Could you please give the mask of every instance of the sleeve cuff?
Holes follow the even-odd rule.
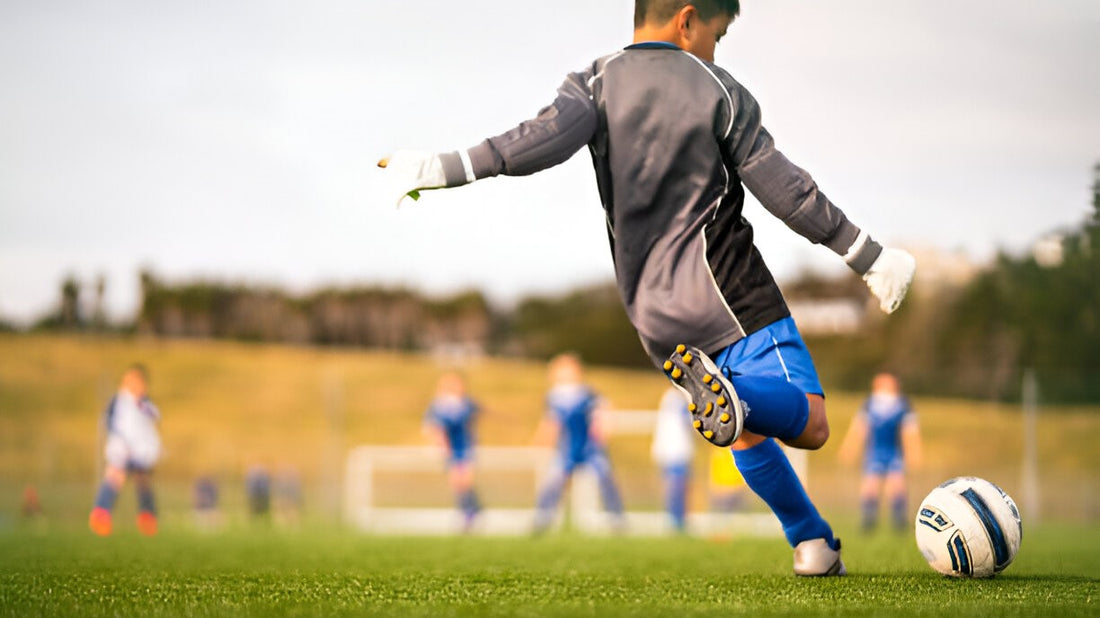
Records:
[[[465,151],[470,165],[469,171],[474,179],[481,179],[500,175],[504,169],[504,161],[488,139],[479,144]]]
[[[457,151],[439,155],[440,160],[446,183],[446,187],[455,187],[464,185],[476,180],[469,157],[466,151]]]
[[[855,239],[843,257],[844,260],[852,270],[861,275],[866,273],[878,258],[882,251],[882,246],[871,238],[865,231],[860,231]]]

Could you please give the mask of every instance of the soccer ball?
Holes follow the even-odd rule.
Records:
[[[991,577],[1005,569],[1014,559],[1019,548],[1022,536],[1022,524],[1017,506],[1010,496],[994,484],[977,477],[957,477],[933,489],[919,506],[916,518],[916,541],[919,549],[932,568],[945,575],[957,577]]]

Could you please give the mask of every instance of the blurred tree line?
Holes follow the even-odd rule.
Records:
[[[1100,162],[1094,166],[1091,215],[1080,228],[1058,236],[1044,253],[1035,252],[1023,258],[1000,254],[995,263],[968,286],[954,303],[949,318],[935,333],[935,363],[940,366],[958,364],[970,370],[954,377],[959,388],[973,393],[985,386],[996,396],[1018,397],[1020,369],[1034,369],[1046,398],[1064,401],[1100,402]]]
[[[849,389],[864,388],[871,373],[884,368],[901,375],[910,391],[938,395],[955,395],[997,400],[1018,400],[1024,371],[1035,370],[1044,401],[1100,403],[1100,162],[1093,169],[1092,212],[1079,228],[1042,239],[1028,255],[1016,256],[1003,253],[964,285],[929,287],[921,282],[921,265],[910,297],[897,313],[852,337],[806,337],[819,367],[829,383]]]
[[[1036,371],[1045,401],[1100,402],[1100,162],[1094,169],[1092,214],[1080,227],[1045,240],[1045,251],[1016,257],[1002,252],[993,263],[962,283],[923,280],[920,265],[911,295],[896,314],[884,317],[875,309],[861,281],[852,274],[830,279],[807,272],[783,286],[787,300],[806,302],[846,298],[866,308],[863,324],[855,333],[821,334],[802,329],[826,386],[855,390],[865,389],[872,374],[885,368],[901,376],[910,392],[1004,400],[1018,399],[1023,371]],[[200,281],[168,284],[148,271],[141,275],[142,305],[132,325],[109,325],[103,313],[104,280],[97,279],[89,311],[81,301],[80,283],[70,276],[62,283],[59,306],[35,326],[42,330],[119,330],[166,337],[197,337],[446,352],[463,355],[500,354],[544,359],[567,349],[596,364],[642,367],[651,365],[623,311],[614,283],[594,285],[559,295],[528,297],[509,309],[495,308],[480,291],[472,290],[437,299],[406,288],[361,287],[324,289],[296,297],[278,289]]]
[[[300,344],[344,345],[397,350],[420,350],[448,346],[485,348],[493,338],[493,329],[497,319],[488,301],[479,291],[468,291],[440,299],[428,298],[410,289],[371,287],[322,289],[303,296],[294,296],[278,289],[200,281],[178,284],[165,283],[148,271],[141,274],[142,304],[134,327],[138,333],[172,337],[222,338],[253,341],[273,341]]]

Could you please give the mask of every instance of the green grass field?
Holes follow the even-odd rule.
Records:
[[[151,539],[124,533],[104,540],[76,531],[39,536],[9,531],[0,535],[0,616],[328,616],[361,615],[432,616],[726,616],[730,615],[937,616],[1096,616],[1100,612],[1100,532],[1094,527],[1049,527],[1027,531],[1017,562],[993,580],[953,580],[935,574],[923,563],[910,536],[847,537],[845,553],[850,576],[823,580],[799,579],[790,574],[790,551],[780,539],[717,542],[692,539],[581,538],[569,535],[536,539],[434,538],[375,538],[332,531],[297,532],[241,531],[212,536],[168,532]]]
[[[809,456],[809,492],[843,538],[849,578],[805,581],[791,575],[791,551],[780,538],[736,538],[725,543],[691,538],[587,538],[568,533],[544,538],[379,538],[339,528],[337,510],[324,508],[326,491],[339,488],[329,473],[341,465],[346,448],[360,444],[419,444],[421,416],[441,367],[430,356],[218,342],[79,337],[0,335],[0,616],[60,616],[619,615],[925,615],[930,616],[1099,615],[1100,579],[1100,408],[1043,406],[1037,432],[1041,518],[1024,513],[1025,536],[1020,555],[1006,573],[989,582],[942,579],[923,563],[911,535],[862,537],[853,532],[858,471],[838,464],[836,449],[862,394],[829,391],[834,440]],[[153,370],[152,396],[164,412],[163,430],[166,453],[156,473],[163,533],[149,540],[134,532],[132,489],[122,491],[115,536],[95,538],[84,527],[98,479],[97,417],[123,366],[142,360]],[[917,398],[926,447],[926,465],[911,475],[911,503],[944,479],[967,473],[990,478],[1019,499],[1023,426],[1019,407],[991,402]],[[479,428],[482,445],[527,444],[540,415],[545,387],[545,365],[520,360],[482,359],[466,368],[472,391],[486,409]],[[308,487],[303,527],[256,530],[244,526],[242,472],[256,462],[297,467]],[[659,488],[646,437],[623,436],[609,446],[629,509],[658,509]],[[658,372],[592,368],[588,379],[616,408],[652,409],[666,385]],[[213,473],[221,482],[227,527],[218,534],[197,533],[190,525],[189,489],[199,473]],[[18,515],[22,491],[32,484],[41,492],[44,514],[39,522],[26,522]],[[440,474],[434,489],[440,506],[451,503]],[[692,509],[706,508],[701,481],[694,491]],[[342,415],[336,428],[328,414],[334,404]]]

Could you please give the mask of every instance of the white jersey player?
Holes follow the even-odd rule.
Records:
[[[652,459],[660,466],[665,484],[665,505],[674,529],[678,532],[684,532],[686,528],[686,513],[687,495],[694,449],[694,439],[687,399],[676,388],[669,388],[663,395],[658,412],[651,448]]]
[[[128,475],[133,477],[137,491],[139,508],[138,527],[143,534],[152,535],[157,531],[156,507],[151,481],[152,471],[160,456],[161,444],[158,428],[161,413],[147,396],[147,373],[141,365],[134,365],[124,373],[119,390],[109,403],[104,413],[104,423],[107,433],[105,449],[106,469],[89,520],[89,527],[98,535],[109,535],[112,527],[111,512],[119,492]]]

